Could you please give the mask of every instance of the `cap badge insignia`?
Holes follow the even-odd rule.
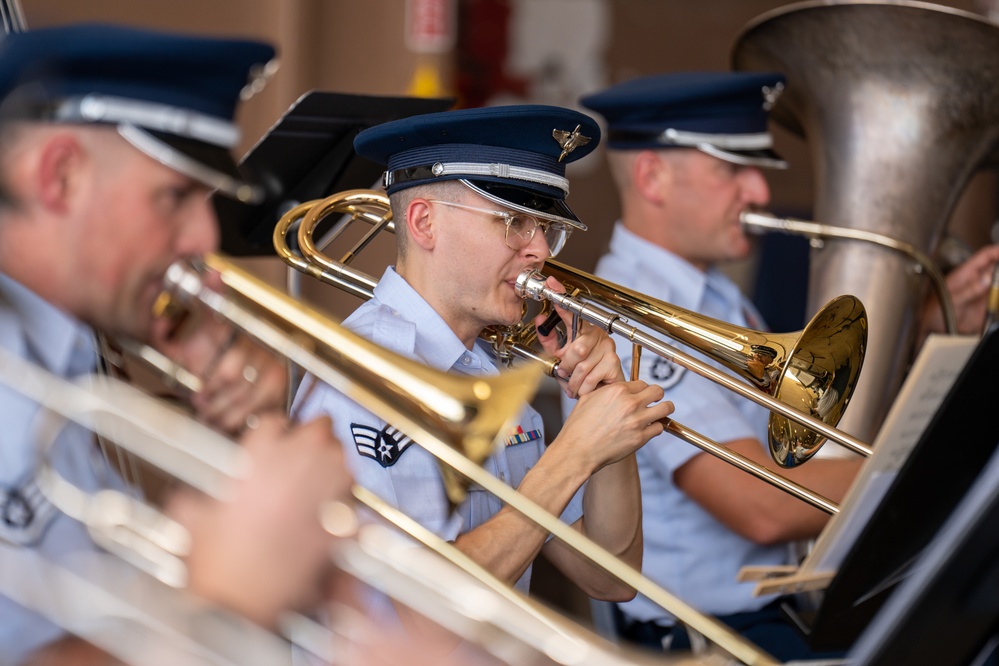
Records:
[[[762,92],[764,100],[763,107],[763,111],[770,111],[776,103],[784,89],[784,82],[778,82],[773,87],[767,86],[762,86]]]
[[[581,134],[580,131],[581,125],[577,125],[575,129],[571,132],[555,129],[552,133],[553,137],[563,149],[558,159],[559,163],[570,153],[575,149],[589,143],[591,139]]]

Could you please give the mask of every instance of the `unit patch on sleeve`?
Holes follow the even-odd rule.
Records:
[[[0,487],[0,540],[20,546],[29,546],[38,542],[48,527],[60,512],[48,500],[37,486],[33,477],[27,476],[18,487],[6,488]]]
[[[674,363],[658,355],[652,362],[649,371],[652,382],[659,384],[665,391],[677,385],[685,373],[685,368]]]
[[[351,423],[351,429],[357,450],[360,455],[375,459],[382,467],[389,467],[395,464],[400,458],[403,452],[412,444],[412,440],[389,424],[379,431],[372,427]]]

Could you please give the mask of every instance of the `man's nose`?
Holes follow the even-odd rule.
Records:
[[[200,256],[217,250],[220,242],[220,233],[216,214],[210,200],[206,197],[204,201],[193,207],[183,223],[183,230],[178,241],[178,253],[182,256]]]
[[[765,206],[769,203],[770,197],[770,193],[768,184],[761,170],[756,167],[746,167],[741,171],[740,176],[742,183],[743,195],[747,203],[754,204],[760,206]]]
[[[530,241],[525,246],[522,251],[532,258],[536,258],[543,262],[548,259],[551,255],[550,249],[543,229],[539,226],[536,230]]]

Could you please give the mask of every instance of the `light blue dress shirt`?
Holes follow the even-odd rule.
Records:
[[[59,512],[42,496],[34,482],[36,428],[40,407],[4,383],[0,383],[0,541],[29,549],[52,562],[69,562],[82,551],[94,551],[96,547],[81,524]],[[92,330],[57,309],[6,275],[0,275],[0,343],[6,351],[33,362],[59,376],[69,378],[93,372],[96,360]],[[110,485],[121,488],[121,481],[111,470],[100,454],[89,431],[71,424],[61,431],[52,449],[51,458],[55,468],[68,480],[89,492]],[[34,649],[51,641],[62,633],[59,628],[4,596],[0,589],[0,664],[17,663]],[[48,590],[46,602],[58,602],[58,591]]]
[[[752,596],[753,583],[736,583],[736,574],[744,565],[785,564],[789,553],[785,546],[760,547],[732,532],[685,495],[673,484],[673,473],[702,450],[666,433],[648,442],[637,454],[642,489],[644,544],[643,573],[702,612],[717,616],[759,609],[774,598]],[[634,235],[618,223],[613,231],[609,252],[600,259],[595,273],[602,278],[680,307],[741,326],[747,326],[747,318],[755,320],[750,326],[760,328],[762,319],[733,282],[714,269],[704,273],[675,255]],[[768,413],[765,409],[650,352],[643,352],[639,379],[664,387],[666,399],[675,402],[674,420],[720,443],[755,437],[766,446]],[[675,618],[642,595],[619,606],[626,615],[636,620],[671,625]],[[619,335],[615,338],[625,372],[629,374],[633,352],[631,343]],[[668,344],[692,351],[669,339]],[[564,400],[564,407],[570,410],[572,401]]]
[[[446,540],[452,540],[484,523],[502,508],[502,502],[473,483],[466,501],[451,516],[436,458],[384,421],[329,386],[315,382],[308,375],[300,386],[293,412],[303,421],[325,414],[332,418],[334,433],[342,443],[356,482],[375,493]],[[363,304],[343,322],[344,326],[385,348],[420,361],[437,370],[470,375],[498,374],[491,350],[479,340],[471,350],[467,349],[436,312],[393,268],[389,266],[374,291],[374,298]],[[542,417],[528,405],[509,432],[502,433],[498,451],[485,462],[484,470],[516,488],[545,451]],[[581,488],[561,515],[562,520],[571,524],[582,516],[582,492]],[[516,585],[524,592],[529,591],[530,567]]]

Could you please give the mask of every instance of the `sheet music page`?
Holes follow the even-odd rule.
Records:
[[[886,492],[911,451],[918,441],[980,340],[977,336],[953,336],[931,335],[924,344],[885,420],[872,446],[874,453],[863,466],[841,505],[839,514],[833,517],[818,539],[812,551],[799,568],[799,573],[837,570]]]

